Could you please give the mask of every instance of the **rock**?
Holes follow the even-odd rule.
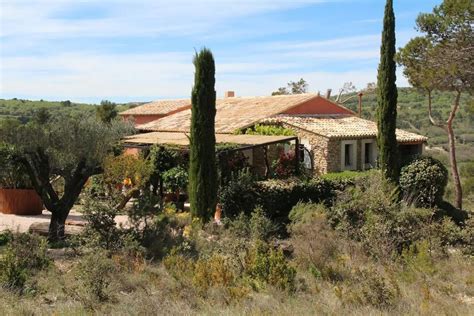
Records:
[[[42,236],[46,236],[48,235],[49,223],[40,222],[36,222],[36,223],[31,224],[28,230],[30,233],[34,233],[38,234]],[[84,229],[83,225],[78,225],[77,223],[73,225],[70,225],[66,223],[65,228],[65,235],[68,236],[76,235],[80,234],[83,230]]]

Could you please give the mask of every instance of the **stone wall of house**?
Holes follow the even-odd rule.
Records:
[[[255,174],[256,174],[261,177],[265,177],[266,167],[264,151],[263,147],[256,147],[252,149],[253,160],[252,167],[252,168]]]
[[[285,124],[283,124],[283,127],[291,129],[295,132],[299,139],[308,141],[311,148],[312,159],[313,165],[313,174],[322,174],[333,171],[331,170],[337,163],[340,153],[332,147],[335,146],[334,141],[326,137],[321,136],[314,133]]]

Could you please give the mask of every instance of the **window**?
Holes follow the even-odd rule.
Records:
[[[345,144],[344,150],[345,152],[345,165],[346,167],[350,167],[352,163],[352,159],[351,155],[352,147],[354,145],[350,144]]]
[[[356,170],[357,168],[357,141],[355,140],[348,140],[346,141],[342,141],[341,144],[341,171],[344,170]]]
[[[372,148],[373,144],[371,143],[366,143],[365,145],[365,149],[364,151],[365,155],[365,159],[364,163],[366,164],[370,164],[372,163],[371,158],[372,152]]]

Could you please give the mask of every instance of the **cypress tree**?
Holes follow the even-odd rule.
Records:
[[[385,8],[382,37],[380,62],[378,70],[378,94],[377,121],[378,131],[377,140],[379,151],[379,164],[385,178],[393,183],[397,183],[399,177],[400,167],[399,168],[398,145],[396,139],[397,98],[398,96],[396,84],[396,70],[395,55],[396,51],[395,22],[395,18],[393,10],[393,0],[387,0]]]
[[[190,200],[190,205],[193,215],[199,218],[204,222],[208,221],[214,213],[216,205],[217,195],[217,170],[215,158],[215,126],[216,104],[215,79],[215,64],[213,56],[210,50],[205,48],[196,54],[193,61],[195,68],[195,79],[194,86],[192,90],[192,107],[190,145],[189,190]]]

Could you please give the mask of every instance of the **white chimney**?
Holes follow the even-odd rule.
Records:
[[[230,98],[235,97],[235,92],[233,91],[225,91],[224,96],[224,98]]]

